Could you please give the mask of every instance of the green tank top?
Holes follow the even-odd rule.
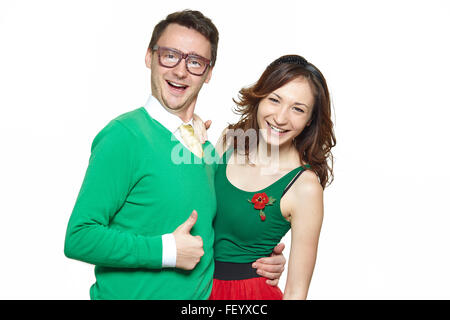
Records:
[[[214,255],[215,260],[224,262],[245,263],[252,262],[262,257],[269,256],[281,239],[290,229],[290,224],[282,215],[280,208],[280,200],[286,187],[295,176],[306,167],[301,166],[291,171],[267,187],[256,192],[248,192],[240,189],[231,184],[226,175],[227,160],[233,150],[229,149],[223,156],[215,174],[215,185],[217,204],[217,210],[214,225],[215,232]]]

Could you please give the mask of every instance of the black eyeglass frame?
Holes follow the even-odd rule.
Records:
[[[173,68],[179,65],[179,64],[183,59],[185,60],[186,70],[193,75],[200,76],[204,75],[207,69],[212,66],[212,64],[211,60],[195,54],[187,54],[180,51],[176,49],[168,47],[163,47],[158,45],[154,45],[152,49],[153,51],[157,51],[158,55],[158,61],[160,65],[166,68]],[[162,63],[161,58],[161,53],[160,49],[165,50],[171,51],[180,55],[181,57],[176,64],[172,66],[168,66]],[[189,57],[193,57],[200,60],[204,61],[206,64],[206,66],[202,73],[198,74],[199,73],[194,73],[189,69],[187,61]]]

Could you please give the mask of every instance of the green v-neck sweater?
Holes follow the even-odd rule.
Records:
[[[65,244],[65,256],[94,264],[96,280],[90,290],[91,299],[208,299],[212,287],[213,269],[213,251],[214,233],[212,225],[216,210],[216,200],[214,188],[214,177],[216,166],[214,149],[208,141],[204,146],[205,156],[200,160],[187,149],[164,127],[150,116],[143,107],[113,119],[94,139],[87,171],[67,228]],[[194,209],[198,212],[198,220],[191,231],[191,235],[200,235],[203,241],[204,256],[191,272],[175,268],[162,268],[162,235],[173,232],[179,225],[186,221]]]

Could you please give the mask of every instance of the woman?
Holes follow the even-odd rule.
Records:
[[[331,148],[335,145],[328,88],[324,77],[316,67],[298,55],[282,56],[268,66],[256,84],[241,90],[236,109],[242,116],[239,122],[225,129],[216,147],[217,152],[223,152],[222,161],[218,167],[215,179],[217,202],[217,212],[215,222],[215,271],[213,287],[210,299],[306,299],[315,263],[319,237],[323,216],[323,190],[333,177]],[[291,248],[289,258],[287,279],[284,295],[279,288],[268,285],[265,278],[259,276],[252,267],[252,262],[259,258],[269,256],[276,244],[291,229]]]

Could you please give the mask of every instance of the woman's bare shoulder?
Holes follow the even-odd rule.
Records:
[[[318,195],[323,193],[323,189],[321,185],[318,177],[316,173],[311,170],[305,170],[301,175],[296,183],[294,183],[293,187],[295,187],[294,190],[297,195],[302,195],[305,193],[308,195],[314,195],[314,194]]]
[[[309,211],[314,207],[321,207],[323,202],[323,189],[316,174],[312,170],[307,170],[300,175],[300,176],[294,183],[283,198],[282,208],[283,216],[290,222],[293,216],[298,216]]]

